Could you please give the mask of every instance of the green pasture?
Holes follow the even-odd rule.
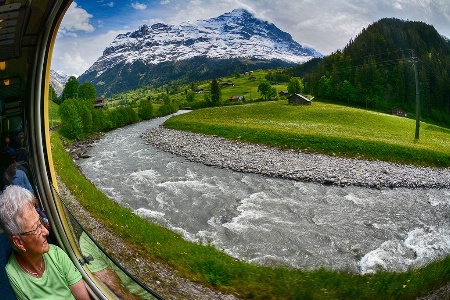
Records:
[[[59,105],[52,101],[50,101],[49,114],[49,126],[57,126],[61,124],[61,120],[59,114]]]
[[[221,87],[222,101],[224,103],[229,102],[229,99],[233,96],[241,96],[245,97],[246,101],[251,101],[262,97],[258,92],[258,87],[260,83],[266,80],[265,77],[268,71],[261,70],[257,70],[252,73],[247,75],[241,75],[240,77],[232,76],[221,78],[219,80],[219,84],[221,85],[229,81],[231,81],[235,86],[231,86]],[[280,82],[271,86],[276,88],[277,94],[283,90],[287,90],[288,82]],[[199,85],[199,88],[203,88],[205,90],[209,90],[210,83],[208,82],[203,84]],[[204,99],[204,94],[196,94],[195,98],[196,102]],[[250,80],[253,76],[256,80]]]
[[[308,152],[322,153],[331,155],[379,160],[408,164],[428,166],[445,167],[450,166],[450,130],[445,128],[421,122],[420,127],[420,138],[416,141],[415,136],[416,121],[414,120],[376,112],[315,101],[309,106],[296,106],[288,105],[287,100],[256,103],[247,105],[208,108],[173,117],[166,121],[165,127],[221,136],[227,138],[285,148],[290,148]]]

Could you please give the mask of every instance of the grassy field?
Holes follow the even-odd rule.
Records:
[[[50,101],[51,108],[50,106],[49,109],[49,122],[50,127],[55,126],[57,126],[61,124],[61,120],[59,114],[59,105],[55,103],[52,101]]]
[[[229,81],[233,82],[233,86],[221,87],[222,101],[225,103],[229,103],[229,99],[233,96],[243,96],[248,101],[252,101],[262,97],[257,90],[260,83],[266,80],[265,77],[268,71],[266,70],[256,70],[252,73],[247,75],[243,75],[239,77],[233,76],[218,78],[220,86],[221,85]],[[155,100],[161,97],[166,91],[163,89],[156,89],[149,87],[144,87],[137,89],[128,91],[108,97],[109,102],[108,107],[112,103],[116,106],[121,103],[126,103],[145,98],[150,95]],[[185,101],[186,99],[186,91],[191,89],[191,85],[183,85],[170,93],[170,99],[174,100],[183,106],[189,106],[190,103]],[[280,83],[272,85],[279,92],[287,89],[288,82],[280,82]],[[210,81],[199,82],[198,89],[209,90],[210,88]],[[203,101],[205,96],[203,93],[196,93],[194,101]],[[112,99],[124,98],[124,101],[116,100]],[[255,80],[249,80],[254,76]]]
[[[244,141],[325,154],[350,157],[356,157],[417,165],[443,167],[450,167],[450,130],[445,128],[421,122],[419,141],[415,139],[415,120],[364,110],[315,101],[309,106],[294,106],[288,105],[286,100],[244,105],[203,109],[171,118],[165,123],[166,127],[220,136]]]
[[[221,87],[222,100],[225,102],[233,96],[243,96],[247,100],[252,100],[260,98],[261,96],[258,92],[258,85],[262,82],[266,80],[265,77],[268,71],[262,70],[257,70],[252,73],[247,75],[244,75],[238,78],[231,76],[220,79],[219,83],[221,84],[225,83],[229,81],[233,83],[234,86]],[[283,83],[275,84],[271,86],[277,89],[277,93],[283,90],[287,90],[287,82]],[[209,82],[208,84],[201,85],[198,87],[207,90],[209,89]],[[196,94],[196,100],[200,100],[204,98],[202,94]],[[254,80],[250,80],[253,76]]]
[[[423,268],[402,273],[379,273],[370,275],[359,275],[322,269],[310,272],[286,268],[271,268],[247,263],[228,256],[211,246],[204,246],[185,241],[177,234],[141,219],[129,210],[120,206],[108,198],[80,174],[61,144],[60,137],[56,131],[51,138],[55,169],[81,204],[96,218],[129,243],[131,249],[137,250],[139,254],[172,266],[187,278],[238,296],[245,299],[412,299],[425,295],[450,281],[450,256],[443,260],[434,262]],[[233,138],[278,146],[345,155],[433,165],[448,165],[448,150],[449,130],[422,123],[420,141],[414,141],[414,121],[397,117],[317,102],[308,107],[288,106],[285,100],[241,106],[204,109],[169,119],[167,126]],[[409,155],[414,156],[417,161],[409,159]]]

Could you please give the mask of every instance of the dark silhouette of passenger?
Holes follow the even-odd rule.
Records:
[[[11,140],[9,135],[5,135],[3,139],[2,148],[2,152],[8,155],[15,155],[16,153],[15,149],[13,148],[11,144]]]
[[[15,142],[14,147],[17,157],[17,162],[20,164],[24,165],[28,165],[29,161],[30,154],[28,150],[28,147],[26,142],[25,135],[23,132],[19,132],[15,139]]]
[[[9,164],[4,174],[4,176],[8,185],[17,185],[27,189],[28,190],[32,193],[34,194],[34,191],[26,174],[23,170],[19,169],[16,160],[15,161],[15,156],[10,156],[9,159]]]

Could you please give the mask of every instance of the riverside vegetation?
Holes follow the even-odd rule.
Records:
[[[450,167],[450,130],[436,125],[421,123],[419,140],[414,140],[415,126],[415,121],[410,119],[398,117],[376,112],[316,101],[310,106],[293,106],[287,105],[287,101],[274,101],[250,105],[204,109],[172,117],[165,122],[165,126],[172,129],[177,129],[219,136],[242,141],[309,152],[314,152],[337,156],[355,157],[372,160],[378,160],[421,166]]]
[[[444,285],[450,281],[450,257],[432,263],[423,268],[401,273],[383,273],[359,275],[341,271],[319,270],[307,271],[284,268],[275,268],[246,263],[230,257],[208,245],[199,245],[185,241],[179,235],[144,220],[109,199],[79,173],[70,156],[64,149],[59,133],[55,132],[51,138],[55,169],[81,204],[96,218],[112,230],[143,256],[171,265],[187,278],[246,299],[414,299],[419,296],[424,296]],[[449,163],[448,152],[445,148],[450,136],[448,129],[422,123],[420,140],[414,141],[414,121],[345,107],[315,102],[309,107],[289,107],[284,100],[245,106],[214,108],[196,111],[170,119],[166,122],[167,126],[239,139],[244,141],[325,153],[424,165],[447,167]]]

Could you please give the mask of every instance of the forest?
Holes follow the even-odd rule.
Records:
[[[354,39],[350,41],[343,50],[339,50],[326,57],[314,59],[304,64],[286,70],[287,75],[304,77],[306,91],[317,97],[339,103],[386,112],[390,112],[392,108],[398,107],[407,111],[409,117],[414,116],[416,111],[416,86],[414,64],[416,64],[420,93],[421,118],[450,127],[450,41],[436,31],[434,27],[421,22],[407,21],[391,18],[384,18],[366,28]]]

